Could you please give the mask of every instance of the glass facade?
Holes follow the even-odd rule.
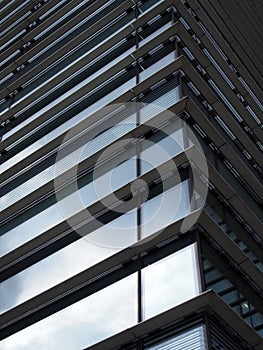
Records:
[[[132,275],[127,278],[116,283],[69,307],[19,332],[3,341],[3,348],[12,349],[34,349],[36,345],[41,349],[46,349],[48,339],[53,339],[50,349],[56,349],[60,347],[71,349],[77,348],[81,349],[115,333],[133,325],[136,321],[136,276]],[[101,324],[105,326],[101,330]],[[109,299],[112,302],[108,303]]]
[[[17,344],[27,349],[36,345],[42,349],[46,348],[46,338],[55,338],[51,348],[65,347],[69,349],[80,348],[90,345],[137,323],[137,299],[138,281],[137,274],[133,274],[127,277],[41,321],[19,332],[3,341],[4,348],[16,348]],[[144,319],[151,317],[199,294],[199,287],[195,247],[191,245],[142,269],[142,278]],[[7,295],[11,287],[16,291],[21,291],[20,295],[12,296],[12,300],[18,304],[41,292],[41,289],[50,287],[50,281],[54,280],[53,284],[58,283],[62,276],[69,275],[71,265],[71,275],[76,274],[77,270],[77,265],[72,266],[73,252],[71,251],[68,256],[68,264],[64,252],[64,258],[61,253],[62,262],[57,255],[52,267],[51,262],[36,268],[32,271],[24,271],[21,276],[12,279],[1,286],[3,295]],[[107,251],[99,257],[101,250],[94,251],[94,244],[91,248],[95,257],[88,255],[88,242],[84,242],[76,251],[79,258],[82,255],[78,265],[88,268],[87,260],[97,263],[100,259],[104,259],[108,256]],[[161,295],[160,301],[156,304],[157,296]],[[105,324],[103,331],[100,329],[101,323]],[[2,305],[10,308],[16,305]],[[54,327],[59,323],[61,327]],[[66,337],[60,336],[67,333]],[[81,337],[77,336],[82,333]],[[45,271],[49,271],[48,275]]]
[[[263,324],[262,289],[263,249],[262,118],[260,64],[256,56],[256,50],[244,55],[236,24],[229,25],[220,18],[226,11],[225,5],[199,1],[125,0],[76,0],[4,1],[0,2],[0,121],[1,207],[0,226],[0,348],[6,350],[28,349],[153,350],[221,350],[258,349],[262,346]],[[252,22],[257,20],[250,10]]]

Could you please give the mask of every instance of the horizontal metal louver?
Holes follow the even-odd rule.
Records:
[[[241,348],[240,344],[237,344],[236,340],[234,340],[228,336],[225,332],[223,332],[221,328],[211,319],[209,322],[209,329],[211,336],[211,341],[212,349],[215,350],[219,349],[232,350],[237,350],[241,349]]]
[[[148,350],[203,350],[207,349],[205,341],[203,325],[199,327],[191,330],[187,332],[180,335],[176,336],[161,343],[159,343],[153,346],[145,348]]]

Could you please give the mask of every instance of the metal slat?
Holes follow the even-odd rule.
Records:
[[[193,101],[189,98],[186,109],[197,123],[212,140],[213,142],[222,153],[235,167],[251,188],[253,188],[256,193],[263,197],[263,188],[262,184],[259,180],[251,171],[246,165],[242,159],[235,150],[218,131],[206,117],[204,114]]]
[[[252,261],[247,257],[245,253],[241,251],[239,247],[222,229],[204,210],[199,219],[198,223],[203,227],[204,231],[208,232],[210,237],[219,245],[228,256],[230,258],[234,261],[246,275],[252,277],[253,281],[257,285],[259,290],[263,290],[263,284],[262,273]]]
[[[246,112],[247,114],[247,111]]]
[[[237,137],[259,165],[263,168],[263,162],[262,155],[260,151],[251,140],[247,135],[228,110],[221,101],[219,101],[216,94],[208,84],[204,80],[200,79],[199,74],[189,61],[184,58],[184,62],[182,68],[189,79],[197,88],[222,119],[229,128],[230,130],[234,130]]]
[[[22,8],[17,11],[2,24],[0,26],[0,32],[4,31],[6,29],[15,22],[19,20],[22,17],[28,12],[30,11],[32,14],[33,7],[38,4],[39,1],[35,0],[32,0],[26,4]]]
[[[224,21],[224,24],[228,26],[236,40],[238,40],[240,45],[248,55],[250,59],[254,64],[262,76],[263,67],[261,61],[262,51],[259,55],[259,50],[261,43],[260,39],[261,33],[259,29],[260,24],[259,20],[261,20],[258,16],[254,16],[258,13],[256,11],[250,12],[249,16],[244,6],[242,1],[239,1],[238,6],[237,6],[235,1],[230,0],[226,3],[219,3],[224,8],[225,12],[228,16],[228,20]],[[258,26],[258,28],[254,27],[255,22]],[[235,13],[235,16],[232,16],[232,13]],[[254,61],[255,57],[257,59]]]
[[[130,0],[126,0],[122,5],[118,6],[115,10],[111,12],[101,20],[94,24],[89,28],[65,45],[57,52],[53,54],[49,58],[44,60],[39,64],[28,72],[27,72],[10,85],[8,89],[3,92],[2,91],[0,96],[4,97],[10,92],[18,88],[29,79],[32,78],[43,70],[48,66],[60,58],[66,53],[67,53],[79,44],[80,44],[97,32],[102,28],[105,27],[106,23],[111,21],[117,16],[126,10],[130,8],[134,3]],[[155,7],[151,10],[144,16],[143,16],[133,22],[137,29],[141,25],[146,23],[149,17],[151,18],[159,12],[165,10],[169,5],[172,0],[168,0],[170,1],[163,2],[159,5]],[[88,8],[89,12],[92,14],[93,8],[91,4],[92,9]],[[66,29],[68,28],[66,25]],[[38,52],[38,50],[35,51]]]
[[[183,41],[187,47],[191,47],[191,51],[200,63],[213,80],[215,80],[217,84],[221,90],[246,122],[249,127],[253,130],[259,139],[262,139],[263,135],[263,131],[246,109],[226,82],[221,75],[211,63],[211,62],[193,40],[192,38],[182,25],[178,29],[178,33]],[[231,70],[229,68],[234,78],[234,83],[242,84],[240,82]],[[251,106],[259,112],[259,119],[262,112],[259,111],[255,102]],[[230,71],[227,71],[227,76],[229,76]],[[227,66],[223,60],[223,66]]]
[[[100,30],[102,28],[110,21],[133,5],[132,0],[126,0],[123,4],[119,6],[102,19],[88,28],[77,36],[72,39],[65,45],[41,62],[35,67],[24,74],[23,77],[26,75],[27,79],[31,78],[53,63],[60,59],[64,55],[69,52],[84,41],[93,34]],[[2,70],[2,73],[0,73],[0,78],[4,77],[27,61],[43,49],[48,45],[68,31],[68,22],[50,35],[21,56],[14,62],[7,67]],[[96,2],[82,12],[85,12],[80,14],[80,20],[91,14],[98,9],[100,4]],[[77,22],[77,18],[74,17],[71,22],[74,26]],[[21,81],[19,85],[22,85]]]
[[[252,213],[241,199],[239,198],[237,205],[237,211],[241,212],[240,211],[240,208],[247,208],[241,211],[246,214],[245,217],[247,218],[248,222],[255,230],[257,232],[260,234],[262,226],[262,224],[258,218]],[[195,106],[188,101],[186,109],[197,118],[198,115],[200,115],[200,111]],[[223,180],[223,184],[221,189],[219,186],[219,190],[221,190],[224,196],[225,186],[229,187],[228,191],[225,193],[231,194],[231,192],[234,196],[234,192],[230,190],[230,188]],[[219,138],[219,146],[224,144],[224,140]],[[213,179],[217,187],[217,182],[213,176]],[[217,174],[217,177],[221,178],[221,175]],[[206,119],[204,116],[203,118],[204,122]],[[200,123],[200,119],[198,119],[199,124]],[[209,126],[208,122],[205,123]],[[204,127],[204,124],[202,124],[202,127]],[[172,110],[175,112],[174,108]],[[214,133],[216,136],[216,131]],[[222,178],[220,181],[222,182]],[[22,208],[24,205],[23,203]],[[178,108],[177,111],[178,113]],[[210,127],[211,129],[211,124]],[[242,203],[241,205],[239,204]]]
[[[29,325],[36,321],[44,318],[65,307],[70,305],[104,287],[138,270],[138,255],[154,247],[168,239],[175,236],[176,233],[180,234],[180,229],[183,219],[164,229],[161,235],[157,233],[151,240],[147,238],[126,248],[112,256],[89,268],[67,280],[44,292],[8,311],[3,314],[0,319],[0,326],[1,338],[13,333],[24,327]],[[161,250],[166,250],[163,246]]]
[[[257,217],[256,220],[252,223],[255,225],[256,223],[256,227],[258,227],[255,231],[257,232],[261,232],[258,226],[259,221]],[[248,221],[251,225],[252,226],[253,226],[250,219]],[[170,64],[173,66],[174,64],[175,63]],[[251,213],[251,215],[255,216],[255,215]],[[245,213],[248,213],[246,211],[245,209]],[[246,208],[246,205],[245,206]]]
[[[11,8],[15,6],[15,4],[14,4],[16,0],[2,0],[0,3],[0,19],[2,18],[2,14],[8,7],[8,10],[13,9]]]
[[[222,36],[229,42],[233,45],[235,39],[219,16],[218,15],[213,7],[206,1],[200,0],[202,7],[198,9],[197,13],[200,18],[209,30],[212,33],[219,32],[215,37],[217,41],[221,46],[222,40]],[[253,64],[241,47],[238,44],[238,47],[232,47],[233,51],[232,52],[232,61],[233,59],[233,53],[238,61],[237,68],[242,65],[241,61],[242,61],[247,70],[252,77],[257,83],[259,87],[263,85],[263,80],[258,73]],[[196,3],[196,0],[189,0],[189,3],[194,2]],[[208,18],[208,10],[209,12],[209,16],[214,16]],[[204,9],[207,9],[206,15]],[[243,55],[242,60],[240,59]],[[244,55],[246,56],[244,60]]]
[[[85,57],[67,70],[60,74],[52,80],[50,82],[31,94],[25,99],[18,103],[3,115],[3,117],[8,118],[21,110],[38,98],[40,96],[42,96],[54,87],[58,86],[62,82],[86,65],[115,44],[125,35],[126,36],[133,32],[135,23],[132,24],[122,30],[118,35],[113,37],[111,41],[107,41],[89,54],[88,57]],[[130,57],[134,56],[137,59],[159,44],[168,39],[169,37],[173,36],[176,31],[177,26],[173,26],[155,38],[138,49],[134,51]],[[2,150],[10,145],[17,140],[22,138],[27,133],[33,130],[32,124],[33,126],[38,119],[37,127],[46,120],[42,115],[30,124],[25,126],[22,130],[19,130],[8,138],[2,141],[0,146],[0,150]],[[101,82],[114,75],[114,70],[110,70],[101,74],[101,79],[95,78]],[[124,68],[125,58],[119,62],[112,68],[116,71],[115,67],[120,70]],[[81,97],[79,90],[74,95]],[[98,84],[94,84],[94,88],[98,86]],[[135,61],[130,59],[130,62]]]
[[[29,2],[16,11],[15,11],[13,15],[5,20],[1,25],[0,23],[0,33],[7,28],[14,22],[16,21],[26,13],[32,9],[38,2],[37,0],[30,0]],[[5,18],[3,17],[8,16],[9,13],[15,10],[15,8],[17,8],[22,5],[24,1],[22,0],[20,0],[16,2],[8,8],[7,8],[3,14],[0,18]]]
[[[138,58],[146,53],[164,40],[166,40],[170,37],[173,36],[176,31],[176,27],[172,27],[167,30],[158,36],[153,40],[149,42],[139,49],[133,52],[133,56],[138,59]],[[26,132],[32,131],[35,120],[33,122],[27,125],[16,133],[5,140],[1,144],[0,149],[5,148],[11,145],[18,137],[22,139],[26,128]],[[8,170],[1,175],[2,179],[2,182],[13,175],[10,173],[12,171],[16,173],[20,170],[22,170],[22,166],[18,167],[18,169],[16,165],[13,170]],[[124,60],[117,64],[116,66],[122,68]],[[41,115],[36,121],[43,122],[41,121],[45,121]],[[54,148],[60,144],[58,142],[54,143]],[[64,73],[62,73],[60,79],[65,78]],[[35,152],[34,159],[37,160],[36,156],[39,152]],[[56,138],[62,141],[64,139],[59,136],[60,137]],[[105,73],[102,73],[102,78],[105,77]],[[120,95],[119,100],[124,100]],[[100,51],[105,49],[104,45]],[[56,79],[55,84],[58,84],[58,81]],[[96,57],[96,53],[94,53],[93,57]],[[48,145],[49,152],[51,149]],[[63,133],[64,137],[67,133]],[[28,165],[31,163],[27,162],[26,164]],[[112,70],[109,72],[111,73],[114,71]],[[40,93],[42,94],[45,92],[43,91]],[[132,30],[131,26],[129,30]],[[23,166],[25,168],[25,162]],[[73,74],[72,70],[70,73]],[[42,155],[44,155],[43,151]],[[18,136],[17,135],[18,132]]]
[[[62,8],[47,18],[35,28],[34,28],[29,32],[25,34],[22,38],[16,41],[6,50],[0,55],[0,62],[7,58],[10,54],[19,49],[23,45],[27,42],[33,39],[37,35],[46,29],[50,25],[59,18],[83,1],[84,0],[75,0],[74,3],[71,2],[64,4],[63,8]],[[0,38],[0,46],[4,45],[8,41],[17,35],[20,31],[24,29],[30,24],[61,1],[62,0],[50,0],[40,7],[23,21],[23,22],[18,24],[12,29],[7,32],[4,36]]]
[[[182,335],[177,335],[170,339],[166,340],[165,339],[161,342],[160,342],[156,345],[148,347],[145,347],[146,350],[205,350],[206,348],[204,333],[204,329],[201,327],[197,328],[194,328],[193,330],[180,334]]]
[[[5,259],[2,259],[4,266],[10,264],[14,257],[15,256],[17,257],[16,258],[19,263],[16,267],[21,269],[23,265],[21,261],[21,257],[24,255],[27,259],[30,251],[34,251],[39,248],[39,243],[40,241],[43,246],[43,239],[44,237],[44,243],[45,241],[44,248],[50,238],[51,239],[54,246],[55,242],[54,244],[54,239],[57,235],[59,237],[60,233],[68,229],[67,223],[65,222],[64,222],[51,229],[35,239],[30,242],[19,248],[14,252],[10,253]],[[215,171],[212,166],[208,163],[211,180],[216,186],[218,191],[220,191],[224,196],[226,192],[231,199],[235,196],[236,196],[238,200],[236,203],[237,203],[237,209],[234,204],[235,209],[238,211],[238,209],[244,207],[244,204],[237,195],[233,194],[233,192],[226,182],[221,178],[221,183],[217,181],[215,176],[214,175]],[[253,218],[253,213],[249,211],[248,207],[246,210],[247,216],[251,218],[253,222],[250,222],[251,226],[253,226],[253,223],[256,224],[255,215]],[[192,146],[192,150],[194,149],[194,154],[196,155],[192,158],[189,153],[185,159],[192,159],[196,160],[201,155],[197,156],[197,154],[200,152],[195,149]],[[243,260],[243,253],[241,253],[242,257],[238,259],[239,263],[243,262],[247,259],[245,257]],[[216,225],[211,231],[212,236],[216,231],[215,230]],[[221,234],[214,238],[221,240],[222,235]],[[204,213],[202,217],[206,218],[206,222],[208,225],[207,219],[207,215]],[[81,219],[81,214],[76,214],[76,217],[80,217]],[[231,243],[229,243],[229,248],[233,242],[231,240]],[[181,155],[181,156],[185,156],[184,151]],[[217,178],[219,177],[220,179],[220,174],[217,174]],[[92,229],[92,226],[90,224],[89,229]],[[175,159],[180,159],[178,155]],[[74,221],[79,222],[79,218]],[[6,269],[3,266],[2,264],[2,269]],[[183,159],[179,163],[183,163]],[[94,207],[94,209],[97,205],[97,203]],[[227,238],[228,241],[231,238]],[[94,212],[95,208],[94,211],[92,208],[92,212]],[[128,187],[128,192],[129,190],[129,185]],[[8,260],[5,262],[6,258]],[[210,220],[210,224],[211,226],[211,222]],[[261,224],[261,228],[262,226],[262,222]],[[226,250],[228,249],[226,246]],[[20,256],[19,260],[18,256]],[[3,274],[3,270],[2,272],[2,276]],[[186,152],[188,152],[187,149]],[[225,198],[228,199],[228,197]],[[119,190],[122,191],[124,190]],[[118,198],[120,197],[119,195]],[[219,243],[221,242],[220,240]],[[20,267],[19,266],[21,263]]]
[[[1,225],[4,226],[8,222],[15,219],[16,217],[29,210],[33,207],[40,204],[44,200],[48,197],[55,195],[56,191],[54,187],[54,181],[53,179],[43,185],[33,192],[32,192],[13,204],[2,211],[1,221]],[[100,155],[103,155],[103,151],[107,150],[109,146],[105,146],[107,147],[97,152],[90,157],[84,160],[78,164],[78,173],[80,174],[87,169],[90,169],[97,161]],[[56,179],[61,182],[61,185],[69,183],[72,179],[72,172],[73,167],[60,175]],[[122,138],[118,140],[127,140],[127,147],[130,142],[130,135],[133,139],[133,132],[128,133]],[[187,160],[186,156],[189,152],[186,150],[181,156],[186,162]],[[179,156],[175,160],[180,158]],[[111,144],[114,146],[115,143]]]
[[[220,46],[224,52],[234,65],[239,69],[244,68],[242,72],[243,76],[245,77],[248,82],[248,84],[259,98],[262,94],[262,91],[259,85],[255,81],[246,68],[242,66],[241,62],[239,58],[231,49],[222,38],[221,34],[211,25],[210,21],[206,21],[206,25],[208,30],[210,31],[214,38],[216,42],[220,44]],[[196,0],[188,0],[188,2],[195,11],[199,10],[198,13],[199,19],[203,21],[207,16],[204,11],[196,2]],[[202,32],[201,28],[193,19],[189,14],[186,20],[195,22],[197,26],[197,29],[195,27],[195,32],[199,28],[200,33],[196,34],[203,40],[207,39],[203,36],[202,38]],[[212,46],[218,53],[218,52],[212,44]],[[241,73],[241,71],[238,72]]]
[[[91,205],[87,209],[90,216],[87,213],[86,209],[74,215],[68,220],[66,220],[49,229],[43,233],[2,257],[0,262],[1,280],[2,281],[10,277],[12,274],[17,273],[27,267],[43,259],[52,253],[66,246],[76,240],[82,237],[74,232],[74,227],[83,227],[81,230],[86,235],[99,227],[103,223],[111,221],[114,215],[118,217],[123,213],[115,209],[115,214],[109,209],[105,210],[103,203],[112,203],[112,205],[116,202],[116,198],[123,198],[130,197],[131,193],[130,185],[129,183],[114,192],[116,193],[107,195],[104,200],[100,200]],[[159,166],[157,169],[152,170],[140,177],[150,185],[159,179],[160,181],[160,171],[172,172],[165,169],[170,167],[170,160]],[[193,154],[193,149],[189,149],[172,158],[179,169],[182,164],[186,163]],[[119,208],[126,206],[125,212],[136,207],[136,198],[132,198],[128,204],[117,202]],[[178,175],[166,181],[168,186],[173,186],[181,181]],[[75,223],[73,228],[69,225],[69,221]],[[100,215],[101,219],[95,219]]]

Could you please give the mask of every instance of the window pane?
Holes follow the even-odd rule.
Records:
[[[175,156],[184,150],[183,133],[182,125],[179,119],[177,121],[170,124],[166,127],[161,130],[148,139],[142,142],[142,148],[144,149],[144,143],[146,149],[141,152],[141,157],[140,155],[141,163],[141,168],[142,174],[147,172]]]
[[[175,221],[187,215],[190,209],[189,206],[190,203],[189,200],[188,180],[183,182],[164,192],[143,204],[141,209],[142,221],[141,232],[143,237],[149,236],[151,234],[169,225]]]
[[[144,315],[145,319],[152,317],[181,303],[199,294],[199,279],[196,254],[195,249],[195,245],[191,245],[153,264],[146,268],[142,271],[144,296]]]
[[[58,204],[56,203],[45,210],[18,225],[1,236],[0,237],[0,255],[4,255],[33,238],[59,223],[65,219],[61,212]]]

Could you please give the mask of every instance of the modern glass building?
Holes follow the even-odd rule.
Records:
[[[0,121],[1,205],[0,228],[0,350],[56,349],[123,350],[258,350],[263,349],[263,251],[262,170],[263,162],[262,97],[263,75],[261,26],[263,11],[263,3],[257,0],[71,0],[1,0],[0,5]]]

